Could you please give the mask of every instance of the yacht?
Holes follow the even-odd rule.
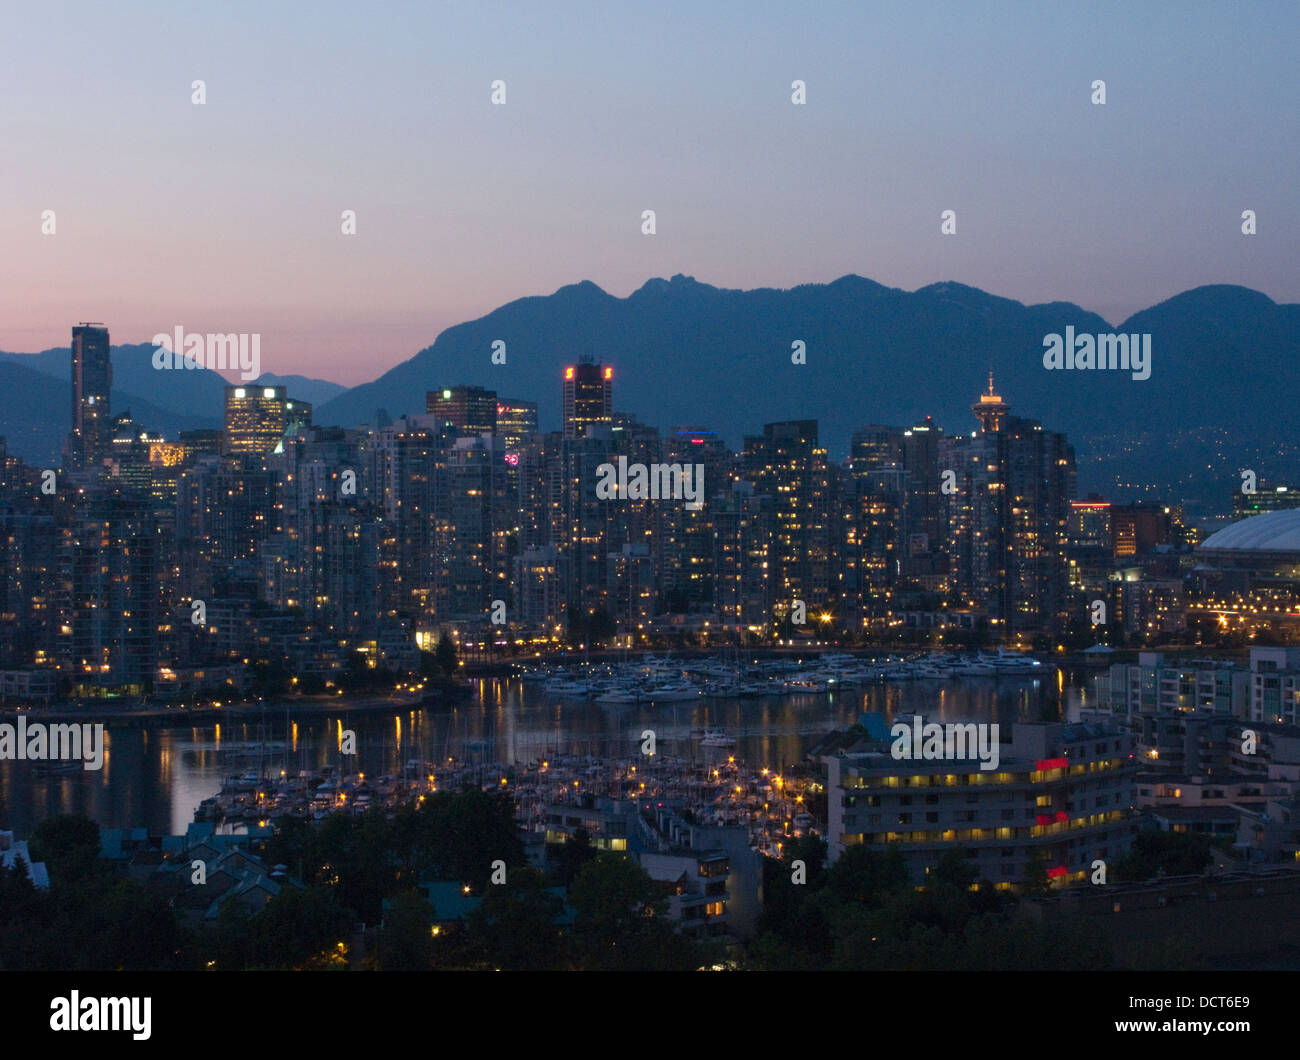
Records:
[[[598,704],[611,705],[634,704],[640,702],[642,696],[636,691],[629,688],[612,688],[600,695],[596,696],[594,701]]]
[[[584,697],[590,694],[590,686],[585,683],[575,681],[568,679],[560,678],[547,681],[544,688],[547,693],[564,696]]]
[[[645,698],[653,702],[678,702],[698,699],[702,694],[701,690],[683,682],[671,682],[653,687],[645,693]]]

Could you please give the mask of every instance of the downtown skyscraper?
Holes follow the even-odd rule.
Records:
[[[106,327],[92,323],[82,323],[72,328],[71,357],[72,402],[71,429],[65,448],[65,458],[70,469],[82,469],[97,466],[111,451],[110,396],[112,381],[109,332]]]
[[[982,428],[973,436],[946,438],[939,443],[939,468],[948,485],[942,485],[952,594],[984,612],[995,634],[1018,634],[1060,628],[1069,618],[1068,549],[1069,502],[1075,495],[1075,453],[1063,434],[1046,430],[1039,422],[1010,415],[1010,406],[995,392],[991,377],[988,390],[971,407]]]

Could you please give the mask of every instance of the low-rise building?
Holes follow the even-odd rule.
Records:
[[[1119,859],[1128,849],[1137,828],[1132,816],[1136,767],[1129,736],[1113,721],[1093,724],[1022,723],[1012,726],[1012,741],[1000,744],[998,765],[991,771],[981,770],[977,761],[894,759],[884,739],[870,752],[828,754],[823,760],[827,769],[829,859],[834,862],[850,845],[898,846],[918,884],[949,850],[967,855],[978,877],[1001,889],[1013,889],[1025,882],[1032,860],[1046,859],[1048,877],[1058,884],[1088,879],[1093,861]]]

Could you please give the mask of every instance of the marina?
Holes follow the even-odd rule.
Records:
[[[295,716],[280,703],[215,724],[108,730],[101,772],[38,775],[32,764],[18,763],[0,779],[0,798],[20,829],[56,813],[86,813],[106,827],[146,827],[158,832],[181,833],[201,808],[206,816],[221,808],[223,829],[259,827],[281,815],[312,817],[336,803],[323,800],[322,783],[349,808],[427,792],[431,773],[439,786],[506,782],[511,791],[537,787],[539,763],[587,762],[605,773],[578,776],[580,793],[616,791],[622,771],[641,761],[642,733],[655,732],[659,762],[680,761],[683,769],[715,768],[732,757],[748,776],[787,775],[830,730],[850,727],[864,712],[1005,723],[1078,712],[1083,695],[1082,677],[1046,663],[1033,667],[1008,655],[1002,672],[925,676],[920,671],[995,664],[996,656],[859,656],[739,661],[730,655],[689,659],[653,658],[560,667],[521,666],[516,676],[476,679],[470,699],[440,707],[396,706],[390,711],[352,714],[343,701],[336,715]],[[355,732],[356,757],[341,754],[342,732]]]

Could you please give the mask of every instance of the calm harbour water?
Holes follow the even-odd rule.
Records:
[[[864,711],[892,716],[919,713],[938,721],[1034,722],[1063,702],[1065,718],[1076,719],[1083,700],[1079,676],[1050,669],[1040,678],[966,678],[949,681],[925,680],[848,689],[828,695],[788,695],[754,699],[611,707],[557,697],[517,680],[485,679],[477,682],[475,697],[450,708],[314,716],[286,724],[284,710],[268,706],[262,719],[245,715],[236,724],[107,730],[105,765],[101,771],[38,776],[32,763],[0,761],[0,826],[26,836],[41,819],[60,813],[82,813],[105,827],[145,827],[152,833],[182,833],[202,799],[217,793],[224,777],[251,771],[275,774],[340,764],[338,732],[348,727],[357,733],[357,766],[348,766],[375,776],[400,773],[409,759],[522,765],[561,753],[633,758],[643,730],[654,729],[661,753],[699,759],[707,752],[691,734],[705,728],[720,728],[738,740],[734,752],[750,768],[783,768],[800,760],[825,732],[853,724]]]

